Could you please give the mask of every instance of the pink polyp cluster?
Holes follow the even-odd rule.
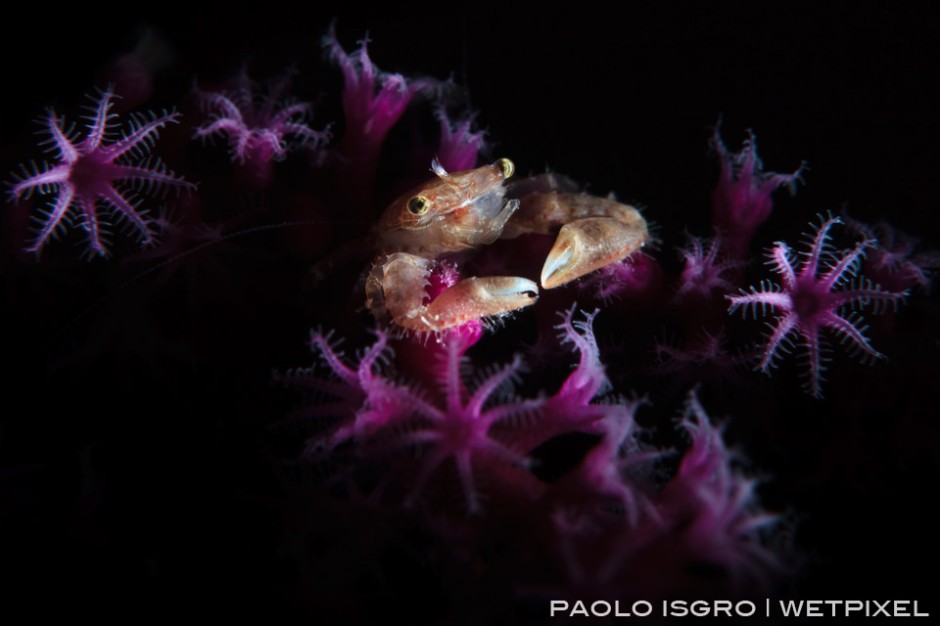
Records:
[[[740,589],[769,585],[783,565],[760,541],[759,530],[773,521],[756,507],[752,481],[735,469],[735,460],[694,394],[690,394],[682,425],[692,438],[673,477],[660,486],[647,471],[669,454],[643,443],[634,415],[649,399],[627,400],[609,395],[610,386],[592,327],[597,312],[576,316],[574,309],[565,312],[558,327],[561,344],[571,346],[579,359],[554,393],[520,398],[515,390],[526,385],[524,360],[518,356],[509,363],[472,372],[457,334],[444,334],[439,342],[418,343],[404,338],[394,353],[384,332],[356,361],[346,361],[326,335],[315,332],[312,343],[324,366],[277,377],[295,387],[314,391],[312,403],[294,416],[309,424],[313,434],[306,445],[310,456],[344,466],[359,482],[374,483],[373,470],[383,477],[378,499],[393,507],[396,501],[436,517],[449,509],[454,499],[446,494],[454,476],[463,497],[463,515],[528,517],[533,509],[549,509],[547,540],[561,542],[565,570],[572,584],[590,586],[594,592],[633,580],[639,573],[628,555],[668,553],[678,566],[705,560],[727,570]],[[589,433],[599,441],[561,481],[543,482],[533,452],[550,441],[577,433]],[[350,446],[343,455],[336,452],[341,443]],[[422,370],[403,379],[400,372],[407,371]],[[595,551],[590,544],[605,546],[602,552]]]
[[[222,137],[228,144],[232,160],[241,168],[242,178],[246,178],[253,189],[266,189],[274,180],[273,164],[286,158],[289,150],[300,147],[313,151],[330,140],[329,128],[314,131],[306,122],[312,110],[312,103],[284,100],[289,84],[290,75],[285,76],[273,83],[267,93],[262,96],[258,94],[244,71],[235,82],[231,92],[196,89],[196,95],[209,119],[194,130],[194,137],[206,140]]]

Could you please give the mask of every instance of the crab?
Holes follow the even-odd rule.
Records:
[[[649,237],[645,220],[635,208],[607,198],[577,192],[574,185],[562,177],[549,174],[508,182],[516,168],[510,159],[502,158],[493,163],[469,170],[449,173],[434,159],[431,168],[436,177],[398,198],[384,212],[374,232],[379,254],[366,278],[366,304],[376,317],[415,332],[439,332],[478,319],[502,315],[534,304],[539,296],[539,284],[519,276],[466,277],[446,287],[432,299],[428,293],[429,280],[442,261],[502,239],[513,239],[526,234],[558,234],[541,270],[540,282],[543,289],[553,289],[610,264],[620,261],[642,247]]]

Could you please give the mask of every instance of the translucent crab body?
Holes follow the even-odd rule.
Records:
[[[649,237],[645,220],[635,208],[610,199],[580,193],[558,176],[547,175],[507,182],[514,172],[514,164],[506,158],[465,172],[447,173],[436,160],[431,166],[436,178],[401,196],[386,209],[377,226],[376,236],[379,254],[366,280],[367,305],[377,318],[416,332],[439,332],[477,319],[501,315],[533,304],[538,298],[539,284],[519,276],[466,277],[443,289],[433,299],[426,288],[442,257],[449,258],[502,239],[513,239],[526,234],[558,234],[540,272],[541,289],[554,289],[609,264],[618,262],[640,248]]]

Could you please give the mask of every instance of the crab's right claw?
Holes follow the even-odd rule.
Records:
[[[588,217],[565,224],[560,230],[555,242],[544,263],[541,275],[541,284],[546,289],[551,289],[565,284],[612,263],[622,260],[640,248],[648,238],[648,231],[644,219],[634,208],[621,205],[626,210],[614,217]]]

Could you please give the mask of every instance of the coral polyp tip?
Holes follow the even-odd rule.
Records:
[[[476,132],[472,131],[474,119],[472,116],[453,122],[448,115],[445,107],[439,107],[436,112],[440,123],[441,133],[437,154],[437,160],[444,169],[451,171],[459,171],[471,169],[476,167],[480,153],[486,146],[483,131]]]
[[[677,301],[692,297],[706,299],[714,292],[727,292],[733,288],[733,272],[743,268],[744,262],[724,259],[720,256],[721,238],[718,234],[707,245],[702,239],[688,235],[689,246],[678,251],[685,262],[674,298]]]

